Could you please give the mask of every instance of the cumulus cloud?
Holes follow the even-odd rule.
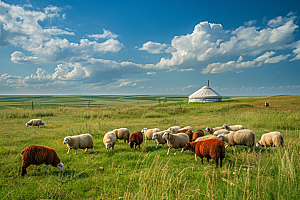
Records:
[[[96,40],[100,38],[109,38],[114,39],[118,37],[119,36],[115,34],[108,30],[103,29],[103,32],[105,33],[101,34],[94,34],[88,35],[88,37],[93,38],[97,39]]]
[[[170,53],[174,51],[174,49],[170,47],[166,44],[164,44],[148,41],[150,42],[144,43],[142,48],[139,48],[139,50],[145,50],[149,52],[147,53],[155,54],[164,53],[162,52]]]
[[[178,71],[185,72],[190,71],[194,71],[196,69],[190,68],[186,69],[181,69]]]

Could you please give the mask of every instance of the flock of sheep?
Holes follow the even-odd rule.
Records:
[[[104,135],[103,142],[107,150],[110,148],[114,149],[117,140],[124,140],[124,143],[128,143],[131,149],[136,146],[140,146],[144,138],[146,143],[149,140],[155,140],[157,144],[155,148],[157,148],[160,143],[163,147],[166,142],[168,146],[167,156],[171,149],[175,149],[174,155],[176,155],[176,149],[182,148],[182,152],[189,149],[195,153],[195,159],[197,162],[197,157],[200,157],[203,166],[203,158],[212,159],[215,161],[216,168],[218,166],[218,162],[220,159],[220,167],[222,167],[222,161],[225,157],[225,148],[232,146],[235,152],[235,145],[244,145],[249,147],[248,152],[254,151],[255,139],[255,134],[250,130],[245,128],[241,125],[229,126],[225,124],[221,127],[212,128],[208,127],[204,130],[209,133],[205,136],[204,132],[200,129],[195,132],[191,126],[187,126],[183,128],[179,126],[174,126],[162,131],[158,128],[149,129],[144,128],[140,131],[136,131],[131,134],[127,128],[119,128],[108,132]],[[37,145],[32,145],[22,150],[22,176],[26,175],[26,168],[31,164],[39,165],[45,163],[46,165],[46,172],[48,172],[48,165],[52,165],[62,171],[63,169],[63,164],[58,157],[55,151],[50,148]],[[68,149],[67,154],[69,153],[70,149],[75,149],[75,155],[78,149],[91,149],[92,153],[94,149],[93,138],[91,134],[82,134],[80,135],[72,136],[68,136],[64,138],[63,144],[67,144]],[[263,134],[260,140],[256,143],[256,147],[282,147],[284,142],[282,134],[279,132],[272,132]],[[40,119],[31,119],[26,125],[38,126],[41,125],[46,126],[45,122]],[[226,141],[227,147],[223,146]]]

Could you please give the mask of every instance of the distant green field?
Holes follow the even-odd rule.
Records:
[[[187,98],[175,98],[167,97],[167,102],[164,102],[164,96],[160,96],[160,105],[157,100],[158,96],[75,96],[0,96],[0,198],[5,199],[210,199],[300,199],[300,167],[300,134],[299,130],[300,108],[300,96],[248,97],[229,97],[222,102],[204,103],[187,103]],[[212,160],[208,164],[205,158],[203,167],[199,158],[196,163],[193,153],[188,151],[181,153],[179,148],[174,156],[174,149],[170,149],[170,155],[166,155],[168,149],[161,146],[155,149],[156,144],[152,141],[142,142],[141,149],[131,150],[129,146],[118,140],[114,150],[107,151],[103,143],[104,134],[116,128],[127,127],[131,132],[138,131],[145,127],[150,128],[159,128],[163,130],[175,125],[183,127],[188,125],[193,126],[194,130],[220,126],[224,124],[232,125],[239,124],[255,132],[255,141],[259,140],[262,134],[272,131],[280,131],[284,137],[284,147],[280,149],[276,148],[255,148],[254,152],[248,153],[246,146],[236,146],[236,153],[230,146],[226,150],[226,157],[221,168],[216,168]],[[64,165],[64,170],[62,174],[55,168],[50,165],[48,174],[45,173],[45,165],[36,166],[32,164],[27,170],[28,174],[23,177],[20,176],[22,158],[21,151],[28,146],[35,144],[54,148]],[[67,155],[67,147],[62,143],[65,136],[89,133],[94,137],[95,153],[78,149],[78,155],[74,155],[74,149]],[[33,118],[41,118],[47,123],[46,127],[26,127],[25,123]],[[264,101],[269,101],[271,106],[267,109],[264,105]],[[35,109],[30,108],[33,100]],[[104,171],[100,171],[100,167],[104,167]]]

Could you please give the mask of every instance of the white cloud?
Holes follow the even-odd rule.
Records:
[[[94,34],[88,35],[88,37],[93,38],[97,39],[96,40],[100,38],[109,38],[114,39],[118,37],[119,36],[115,34],[108,30],[103,29],[103,32],[105,33],[101,34]]]
[[[254,25],[257,21],[255,20],[251,20],[247,22],[244,22],[245,27],[246,26],[250,26]]]
[[[147,72],[147,75],[156,75],[156,72]]]
[[[173,51],[174,50],[167,45],[168,44],[164,44],[148,41],[150,42],[144,43],[142,48],[139,48],[139,50],[145,50],[152,54],[156,54],[163,53],[164,51],[169,53]]]
[[[190,68],[186,69],[181,69],[178,71],[185,72],[190,71],[194,71],[196,69]]]
[[[269,58],[268,59],[263,62],[265,63],[277,63],[283,60],[285,60],[291,55],[289,54],[285,55],[280,55],[275,57]]]

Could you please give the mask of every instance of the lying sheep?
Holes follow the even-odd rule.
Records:
[[[229,134],[229,132],[231,132],[226,129],[221,129],[219,130],[214,132],[213,135],[217,136],[224,133],[225,134]]]
[[[196,140],[199,136],[200,137],[204,136],[204,132],[200,129],[198,129],[198,130],[194,132],[192,137],[192,141]]]
[[[103,142],[106,147],[107,151],[108,151],[111,146],[113,150],[114,149],[114,145],[115,145],[117,140],[116,137],[115,133],[111,131],[112,132],[108,132],[104,135]]]
[[[68,154],[71,148],[75,149],[75,155],[77,155],[77,149],[85,149],[85,153],[89,147],[90,148],[92,153],[94,149],[93,140],[93,139],[92,135],[88,134],[80,134],[82,135],[69,136],[65,137],[64,140],[63,144],[67,144],[68,149],[67,154]]]
[[[223,141],[222,138],[218,138],[217,136],[213,135],[209,134],[211,135],[207,135],[200,137],[196,138],[196,140],[194,142],[202,141],[210,139],[218,139],[222,141]]]
[[[118,139],[122,139],[125,141],[122,143],[126,143],[126,139],[128,144],[129,141],[130,133],[128,129],[126,128],[118,128],[120,129],[115,129],[112,131],[116,136],[117,141]]]
[[[140,131],[143,133],[144,133],[145,137],[145,142],[148,140],[152,140],[153,134],[154,133],[162,131],[158,128],[149,129],[145,128],[144,128]]]
[[[248,152],[250,152],[252,146],[254,152],[255,136],[255,135],[251,130],[245,129],[242,130],[236,131],[232,131],[228,134],[223,134],[216,136],[219,138],[224,140],[228,145],[229,146],[233,146],[234,152],[235,150],[235,145],[244,145],[249,147]]]
[[[143,141],[143,133],[142,135],[141,131],[136,131],[132,134],[131,135],[129,139],[130,148],[132,149],[134,145],[136,149],[137,144],[138,145],[140,150],[140,145]]]
[[[229,131],[236,131],[244,129],[245,128],[241,125],[237,125],[229,126],[225,124],[221,127],[224,129],[227,129]]]
[[[279,132],[270,132],[262,135],[260,141],[259,140],[256,144],[256,147],[269,147],[267,146],[275,147],[279,147],[279,148],[283,147],[284,142],[283,137],[283,135]]]
[[[205,131],[210,133],[211,134],[212,134],[216,131],[222,129],[222,127],[214,127],[216,128],[207,127],[205,130]]]
[[[173,133],[179,130],[180,129],[182,128],[179,126],[174,126],[167,129],[168,130],[173,132],[171,133]]]
[[[46,127],[46,123],[40,119],[31,119],[30,121],[26,123],[26,127],[31,126],[31,125],[34,126],[38,126],[39,128],[39,125],[44,125],[42,126]]]
[[[189,142],[189,138],[187,134],[184,133],[172,134],[169,132],[165,132],[162,137],[163,138],[167,140],[167,144],[169,147],[167,154],[168,155],[171,148],[175,148],[175,152],[174,155],[176,155],[176,149],[181,148],[182,148]]]
[[[22,170],[21,175],[23,176],[27,173],[26,168],[32,164],[39,165],[45,163],[46,165],[46,173],[48,173],[48,169],[49,165],[53,165],[51,166],[56,167],[61,171],[63,170],[63,164],[60,160],[55,150],[47,147],[36,145],[32,145],[27,147],[21,152],[22,156]]]
[[[165,130],[164,131],[160,131],[160,132],[153,133],[152,139],[155,140],[156,140],[157,144],[155,148],[157,148],[159,144],[163,144],[162,145],[164,149],[164,144],[167,143],[166,139],[162,138],[162,137],[165,132],[169,132],[172,133],[171,131]]]
[[[225,150],[224,143],[221,141],[217,139],[210,139],[208,140],[201,141],[195,142],[191,142],[186,144],[186,145],[182,150],[182,152],[186,150],[190,150],[194,152],[195,154],[195,159],[197,162],[197,156],[201,158],[202,166],[203,164],[203,157],[207,158],[208,163],[209,163],[209,159],[213,159],[215,162],[216,167],[218,167],[218,162],[220,158],[220,167],[222,167],[222,161],[225,157]]]
[[[181,129],[177,131],[173,134],[183,133],[187,134],[189,137],[189,141],[191,142],[192,141],[193,133],[190,129]]]

